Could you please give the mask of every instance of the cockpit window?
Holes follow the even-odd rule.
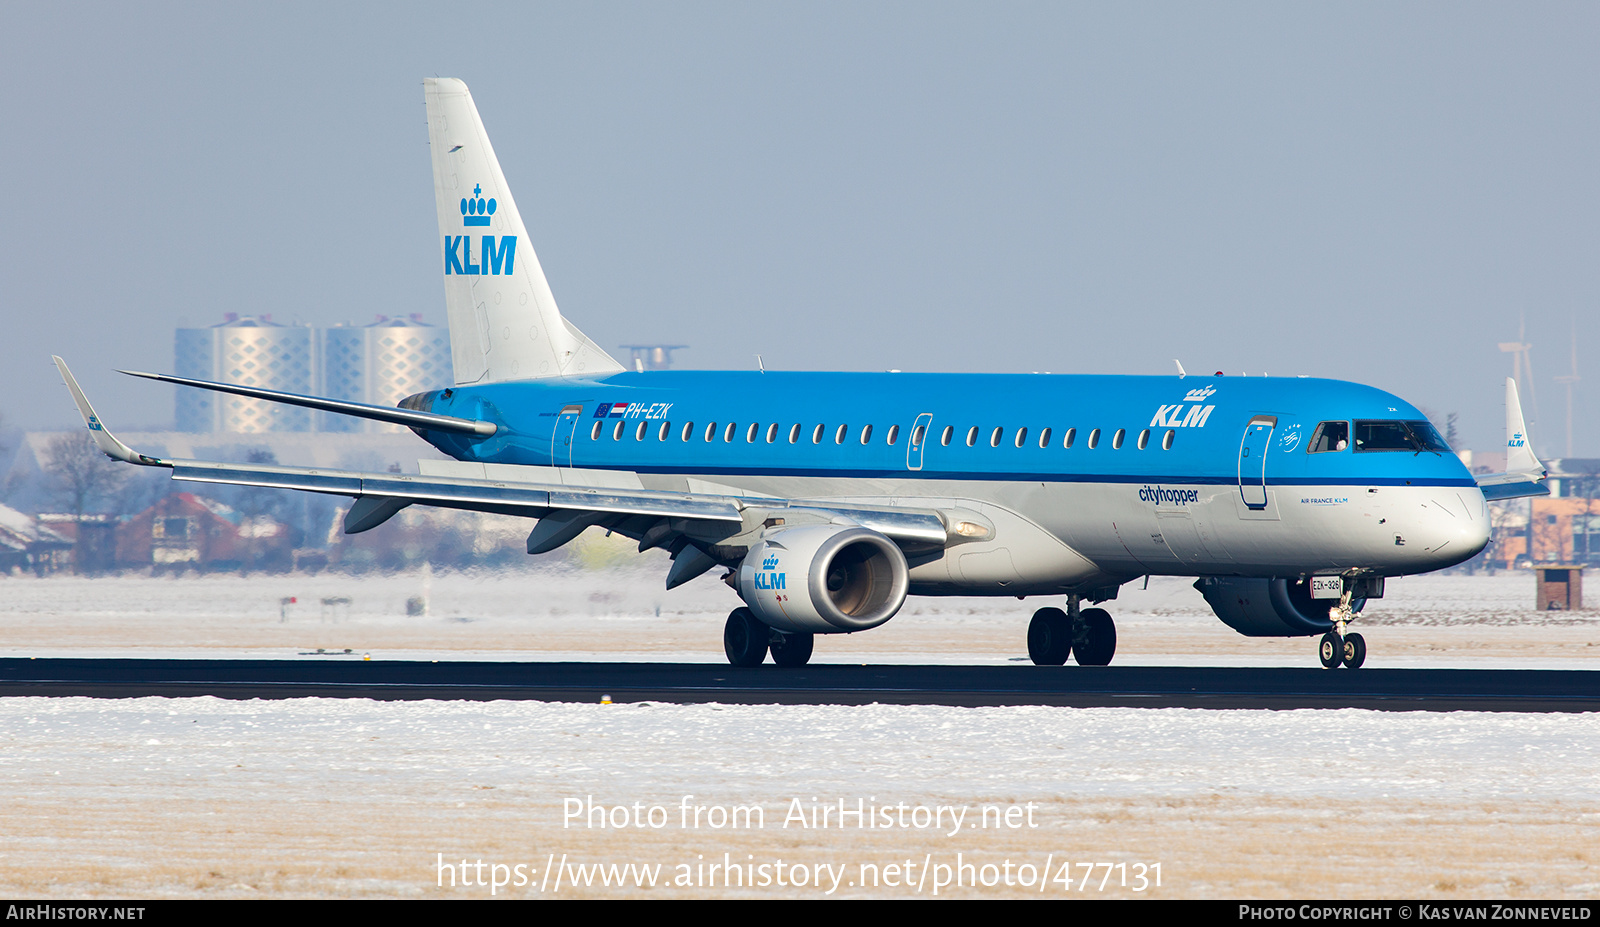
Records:
[[[1431,422],[1425,421],[1412,421],[1406,423],[1408,427],[1423,446],[1425,450],[1442,453],[1450,452],[1449,446]]]
[[[1348,446],[1349,430],[1349,422],[1342,421],[1320,422],[1315,430],[1311,441],[1308,447],[1308,453],[1319,453],[1345,450]]]
[[[1355,425],[1355,447],[1358,452],[1375,451],[1409,451],[1415,453],[1426,451],[1444,453],[1449,451],[1448,446],[1432,425],[1426,421],[1370,421],[1356,420]]]

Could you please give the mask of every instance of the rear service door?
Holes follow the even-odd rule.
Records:
[[[559,467],[572,467],[572,446],[575,436],[575,431],[582,412],[582,405],[569,405],[564,408],[553,429],[551,444],[551,465]]]

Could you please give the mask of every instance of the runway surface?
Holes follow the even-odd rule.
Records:
[[[335,697],[393,700],[529,700],[595,703],[608,697],[615,702],[854,705],[875,703],[968,706],[1043,705],[1051,706],[1248,709],[1353,708],[1406,711],[1600,712],[1600,672],[1576,670],[1367,669],[1331,671],[1313,668],[952,666],[948,665],[818,665],[795,669],[695,664],[368,661],[355,657],[318,657],[299,660],[120,659],[0,659],[0,696],[83,696],[107,698],[216,696],[229,699]]]

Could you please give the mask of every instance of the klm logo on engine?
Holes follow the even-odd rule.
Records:
[[[475,261],[473,236],[463,234],[459,236],[444,235],[444,271],[446,275],[510,275],[514,273],[514,259],[517,237],[513,235],[502,236],[484,235],[479,238]],[[472,196],[460,200],[463,227],[489,227],[498,203],[493,197],[486,200],[481,196],[481,185],[476,185]]]
[[[762,590],[785,590],[786,572],[773,572],[778,565],[779,559],[776,554],[770,554],[763,559],[760,572],[755,573],[753,579],[755,588]]]

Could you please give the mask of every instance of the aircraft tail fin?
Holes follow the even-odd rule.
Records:
[[[520,379],[606,376],[626,369],[561,316],[466,84],[457,79],[431,78],[424,81],[438,219],[442,243],[442,265],[456,385]]]
[[[1515,379],[1508,377],[1506,381],[1506,400],[1507,462],[1507,472],[1532,471],[1544,471],[1544,467],[1535,455],[1531,442],[1528,438]]]
[[[1486,498],[1492,500],[1544,495],[1549,495],[1549,489],[1544,482],[1548,471],[1534,453],[1531,441],[1528,437],[1515,380],[1507,377],[1506,384],[1506,473],[1481,476],[1477,481]]]

